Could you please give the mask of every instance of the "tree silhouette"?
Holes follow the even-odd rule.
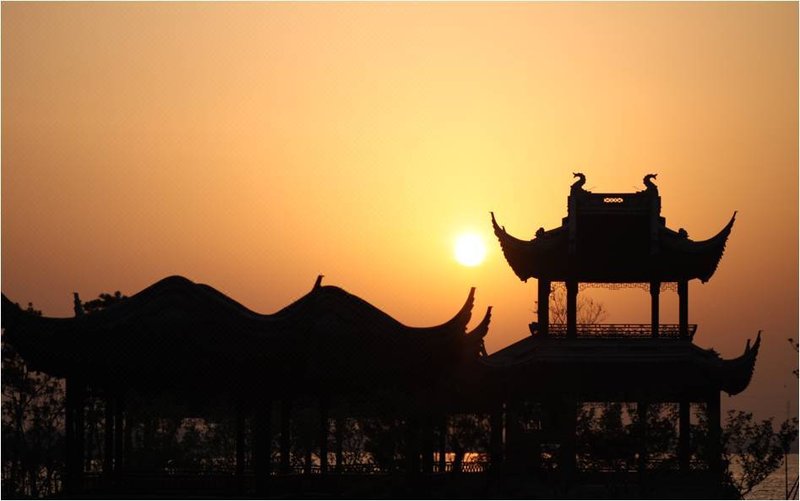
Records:
[[[90,314],[104,309],[120,302],[128,298],[119,291],[117,291],[112,294],[106,293],[100,293],[98,298],[88,301],[82,303],[82,307],[85,313]]]
[[[579,294],[577,298],[577,309],[576,316],[578,324],[594,324],[599,323],[607,318],[608,313],[603,303],[599,302],[588,296]],[[567,323],[566,292],[563,287],[554,287],[551,293],[550,306],[550,322],[554,324],[563,324]]]
[[[29,370],[20,356],[12,346],[2,342],[2,497],[47,497],[56,494],[60,489],[63,467],[64,433],[63,428],[64,392],[63,381],[45,374]],[[41,311],[36,310],[30,302],[26,311],[31,314],[41,315]]]
[[[50,497],[60,492],[64,468],[64,419],[65,389],[63,379],[52,377],[46,374],[30,370],[13,347],[2,341],[2,493],[4,497]],[[103,407],[100,399],[88,392],[85,409],[86,461],[83,468],[87,471],[98,471],[102,462]],[[101,293],[97,299],[79,303],[85,313],[91,314],[126,299],[118,290],[115,294]],[[29,303],[26,312],[30,314],[42,316],[42,312]]]
[[[776,432],[774,428],[773,417],[757,422],[751,413],[731,409],[728,413],[722,436],[723,454],[727,464],[726,475],[727,480],[738,489],[742,496],[746,495],[773,472],[779,468],[784,458],[785,453],[797,436],[797,418],[784,421]],[[742,473],[738,475],[733,475],[733,465],[738,465]]]

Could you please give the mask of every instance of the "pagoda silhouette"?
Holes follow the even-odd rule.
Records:
[[[607,485],[611,479],[636,486],[630,497],[691,497],[715,491],[722,483],[720,393],[738,394],[750,384],[761,336],[737,358],[727,360],[692,343],[697,326],[688,322],[688,285],[691,280],[709,281],[717,268],[736,216],[715,236],[702,242],[689,239],[686,231],[669,229],[660,213],[660,199],[653,175],[645,176],[646,190],[634,193],[592,193],[584,189],[585,177],[580,173],[568,196],[568,214],[557,229],[537,231],[532,240],[514,238],[492,217],[493,227],[509,265],[520,280],[537,279],[538,320],[530,325],[530,336],[488,356],[483,344],[491,321],[491,306],[476,327],[467,331],[475,299],[474,287],[451,319],[435,327],[408,327],[372,305],[338,287],[323,285],[320,275],[309,293],[274,314],[257,314],[209,286],[170,276],[130,297],[88,315],[75,295],[75,318],[52,318],[33,315],[2,295],[3,342],[12,345],[30,368],[66,380],[64,494],[69,497],[230,497],[336,497],[547,497],[593,495],[579,489]],[[180,403],[186,417],[211,415],[235,418],[233,470],[180,475],[131,462],[135,452],[148,447],[133,436],[138,424],[135,406],[147,399]],[[578,324],[578,294],[582,284],[621,284],[645,288],[651,296],[651,324]],[[624,441],[585,449],[578,438],[583,407],[595,403],[626,403],[633,410]],[[346,462],[348,423],[360,419],[382,420],[396,429],[391,463]],[[663,403],[677,408],[677,447],[673,454],[653,453],[647,416],[662,412]],[[103,445],[89,451],[86,438],[88,397],[102,401]],[[679,324],[659,323],[660,290],[675,287],[679,298]],[[555,283],[566,287],[566,324],[550,324],[550,297]],[[454,435],[456,416],[474,416],[471,444]],[[300,415],[317,417],[301,444],[295,438]],[[706,425],[701,434],[691,423],[691,407],[704,408]],[[464,450],[472,451],[475,458],[466,462]]]
[[[760,343],[760,332],[751,348],[749,340],[742,356],[725,361],[714,351],[701,348],[692,343],[698,325],[689,323],[688,293],[690,280],[710,281],[720,261],[735,220],[736,213],[717,235],[702,241],[691,240],[684,229],[672,230],[660,214],[661,202],[653,173],[644,177],[645,190],[633,193],[593,193],[584,189],[585,176],[579,172],[568,197],[568,214],[558,228],[546,231],[541,227],[530,241],[513,237],[492,217],[492,224],[508,264],[521,280],[537,279],[537,321],[530,325],[532,335],[491,355],[488,360],[506,377],[510,405],[531,400],[540,404],[541,423],[532,433],[520,433],[521,446],[514,447],[515,435],[507,440],[507,449],[534,462],[541,456],[528,451],[541,449],[544,444],[556,445],[562,473],[568,478],[576,476],[576,412],[578,402],[635,402],[638,442],[635,446],[640,483],[649,471],[658,469],[658,459],[648,457],[647,410],[654,404],[675,403],[678,408],[677,476],[658,470],[658,480],[663,483],[679,478],[681,483],[696,486],[719,486],[722,476],[720,441],[720,392],[736,395],[749,385]],[[650,293],[651,324],[578,324],[578,294],[581,284],[639,287]],[[660,323],[660,290],[672,287],[678,291],[678,325]],[[705,407],[708,430],[703,444],[690,444],[690,406],[697,403]],[[566,290],[566,324],[550,324],[550,299],[553,283],[563,283]],[[693,496],[692,492],[669,491],[671,497]],[[530,381],[531,385],[516,384],[512,381]],[[648,491],[642,488],[637,495],[647,496]],[[698,445],[705,450],[703,455],[697,453]]]

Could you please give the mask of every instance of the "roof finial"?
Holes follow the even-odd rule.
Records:
[[[658,189],[656,185],[651,180],[656,179],[657,175],[658,174],[648,174],[644,177],[643,181],[648,191],[653,190],[657,191]]]
[[[313,290],[315,290],[321,287],[322,280],[324,276],[325,275],[320,274],[317,278],[314,285]]]
[[[583,186],[585,185],[586,179],[585,175],[583,173],[577,172],[579,173],[573,173],[573,176],[579,178],[578,180],[574,182],[571,186],[571,190],[583,190]]]

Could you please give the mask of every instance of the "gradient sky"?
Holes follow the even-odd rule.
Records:
[[[798,334],[798,7],[796,3],[380,4],[2,3],[2,291],[15,301],[32,302],[50,316],[70,316],[73,290],[87,300],[106,290],[133,294],[166,275],[178,274],[212,285],[258,312],[273,312],[310,290],[318,273],[410,325],[431,325],[448,319],[461,305],[471,285],[478,286],[475,324],[488,304],[495,307],[487,345],[490,353],[524,337],[534,316],[535,280],[522,284],[508,267],[491,232],[489,212],[521,239],[561,224],[573,170],[586,173],[592,191],[639,191],[644,173],[657,172],[664,216],[671,228],[685,227],[693,239],[710,238],[738,209],[739,215],[718,272],[708,284],[690,283],[690,322],[699,324],[695,343],[734,358],[761,328],[765,337],[751,387],[722,405],[782,417],[797,411],[796,355],[785,340]],[[592,289],[582,292],[606,304],[609,322],[649,322],[647,291]],[[453,260],[453,239],[467,229],[482,234],[490,246],[486,262],[474,269]],[[677,321],[676,293],[662,294],[662,322]]]

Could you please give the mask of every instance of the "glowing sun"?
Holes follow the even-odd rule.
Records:
[[[456,240],[454,248],[455,257],[458,262],[463,265],[472,267],[482,263],[486,255],[486,247],[481,237],[475,234],[467,233],[459,236]]]

